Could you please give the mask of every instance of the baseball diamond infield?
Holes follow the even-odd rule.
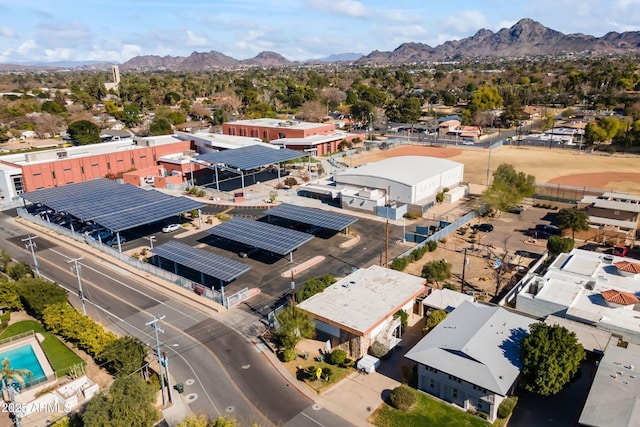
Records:
[[[606,155],[583,153],[579,154],[574,150],[527,147],[504,146],[491,150],[490,168],[492,172],[502,163],[512,164],[515,169],[535,176],[538,183],[548,183],[608,190],[626,193],[640,193],[640,155]],[[368,163],[391,157],[413,155],[447,158],[464,164],[464,181],[474,184],[486,184],[489,158],[489,150],[481,148],[449,148],[413,145],[404,145],[387,151],[377,149],[361,153],[353,158],[353,165]]]

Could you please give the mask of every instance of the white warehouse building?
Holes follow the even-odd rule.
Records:
[[[445,159],[422,156],[401,156],[386,159],[346,170],[335,175],[334,179],[337,187],[342,193],[342,208],[369,211],[386,204],[397,205],[407,205],[408,209],[423,212],[435,203],[436,195],[446,188],[460,197],[464,196],[466,192],[456,191],[463,181],[464,164]]]

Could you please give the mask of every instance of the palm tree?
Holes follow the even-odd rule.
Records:
[[[585,231],[589,230],[589,218],[588,214],[585,210],[581,210],[574,208],[566,208],[560,210],[557,215],[558,224],[561,229],[570,229],[572,232],[572,239],[575,239],[575,231]]]
[[[7,392],[11,398],[12,397],[9,393],[9,383],[13,380],[18,381],[23,387],[25,384],[26,378],[30,379],[33,377],[33,373],[27,369],[14,369],[11,367],[11,363],[8,358],[4,358],[1,365],[0,375],[2,380],[3,393]]]

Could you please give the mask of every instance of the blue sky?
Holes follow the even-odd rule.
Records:
[[[566,33],[582,33],[601,36],[610,31],[640,31],[640,0],[448,0],[195,0],[191,1],[171,0],[0,0],[0,63],[98,60],[123,62],[135,56],[144,54],[185,56],[194,51],[202,52],[215,50],[238,59],[250,58],[265,50],[278,52],[291,61],[325,57],[333,53],[356,52],[367,54],[374,50],[391,51],[403,42],[414,41],[436,46],[445,41],[469,37],[483,27],[495,31],[512,25],[522,18],[531,18],[550,28]]]

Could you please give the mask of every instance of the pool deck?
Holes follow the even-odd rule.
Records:
[[[6,344],[0,347],[0,353],[12,350],[16,348],[22,347],[28,344],[31,346],[38,361],[44,373],[47,378],[55,378],[55,374],[40,344],[39,340],[42,336],[39,334],[34,334]],[[30,390],[39,388],[37,386],[33,386]]]

